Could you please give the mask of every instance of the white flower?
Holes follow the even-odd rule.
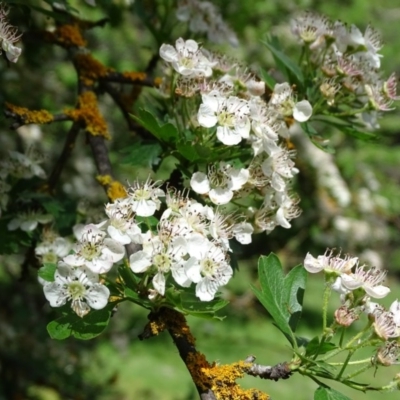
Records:
[[[284,192],[277,192],[275,197],[276,197],[278,201],[279,207],[276,212],[275,218],[276,224],[281,226],[287,229],[291,228],[289,221],[298,217],[301,213],[301,209],[297,205],[300,201],[300,199],[293,196],[291,196]]]
[[[261,165],[262,170],[266,177],[271,178],[271,185],[277,192],[282,192],[286,189],[287,183],[286,179],[293,178],[298,171],[294,166],[295,165],[291,158],[296,154],[292,151],[289,151],[283,148],[277,147],[270,155]]]
[[[342,282],[343,286],[352,291],[356,289],[360,288],[364,289],[367,294],[371,297],[376,298],[383,298],[390,292],[389,288],[379,284],[384,280],[386,276],[386,271],[382,271],[376,268],[372,268],[368,270],[365,269],[365,266],[357,266],[355,272],[350,274],[342,274]]]
[[[111,238],[124,245],[128,244],[132,242],[137,243],[141,243],[141,230],[135,221],[133,211],[129,208],[125,206],[126,202],[122,202],[119,198],[113,203],[108,203],[105,208],[105,212],[110,219],[98,225],[100,228],[103,224],[107,226],[107,231]]]
[[[43,179],[47,178],[45,172],[39,164],[44,161],[44,156],[40,153],[32,148],[29,148],[26,154],[24,154],[14,151],[9,151],[9,159],[5,161],[3,165],[8,171],[11,176],[22,179],[29,179],[35,176]]]
[[[19,40],[22,35],[18,33],[18,29],[10,25],[6,19],[8,13],[8,9],[2,4],[0,4],[0,43],[2,48],[5,52],[8,60],[15,63],[18,59],[21,53],[21,49],[13,45],[13,44]],[[1,55],[1,48],[0,53]]]
[[[165,295],[166,276],[170,271],[174,279],[178,284],[185,287],[189,286],[191,282],[186,275],[184,268],[185,261],[184,257],[187,253],[186,242],[183,237],[177,237],[171,240],[169,244],[165,244],[156,237],[150,242],[143,246],[143,249],[131,255],[129,260],[132,271],[136,273],[142,273],[153,267],[155,274],[152,281],[155,290],[162,295]]]
[[[131,210],[139,216],[146,217],[151,216],[160,208],[161,202],[158,197],[164,197],[165,195],[164,191],[158,187],[159,183],[157,182],[152,182],[148,179],[143,184],[138,181],[134,182],[128,189],[128,197],[121,200],[123,203],[127,203],[131,205]]]
[[[340,258],[340,254],[337,256],[333,256],[333,250],[327,250],[324,255],[315,258],[308,252],[304,261],[304,267],[308,272],[313,273],[317,273],[324,270],[327,273],[331,273],[342,276],[350,273],[352,268],[358,263],[358,258],[356,257],[345,256],[344,258]]]
[[[188,278],[196,284],[196,296],[202,301],[212,301],[220,286],[226,285],[234,273],[227,260],[226,254],[221,248],[210,242],[204,241],[202,246],[192,246],[188,249],[191,256],[185,267]]]
[[[247,101],[234,96],[226,97],[222,96],[218,90],[214,90],[209,93],[202,95],[202,101],[198,113],[198,121],[201,126],[208,128],[213,127],[217,125],[217,138],[224,144],[228,146],[238,144],[244,138],[248,138],[251,127],[249,117],[250,110]]]
[[[41,261],[44,263],[58,263],[59,259],[65,257],[69,253],[72,248],[72,243],[66,239],[62,237],[55,237],[50,240],[46,240],[38,244],[35,249],[35,254],[41,257]]]
[[[63,262],[59,262],[57,269],[55,273],[54,282],[50,282],[44,283],[43,290],[46,298],[52,307],[62,307],[67,301],[72,300],[71,307],[79,317],[83,317],[89,312],[91,308],[98,310],[104,308],[107,304],[110,293],[107,287],[99,283],[98,275],[94,273],[84,266],[76,268],[69,265]]]
[[[218,170],[214,165],[209,168],[208,176],[201,172],[197,172],[192,175],[190,182],[191,187],[196,193],[209,195],[210,199],[213,203],[218,205],[227,204],[233,198],[234,192],[239,190],[247,181],[249,177],[249,171],[246,169],[235,169],[225,162],[221,162],[218,168]]]
[[[206,57],[199,48],[198,43],[190,39],[186,41],[179,37],[176,42],[175,48],[168,44],[163,44],[160,48],[159,54],[161,58],[170,63],[177,72],[187,77],[204,76],[208,77],[212,75],[212,64]]]
[[[64,258],[64,262],[73,266],[82,266],[84,265],[95,273],[105,273],[109,271],[113,265],[115,263],[121,260],[125,254],[125,249],[123,245],[112,239],[106,237],[106,233],[93,224],[89,224],[82,229],[80,240],[74,247],[75,254],[68,255]]]
[[[24,231],[28,232],[36,229],[39,223],[42,224],[47,224],[53,220],[53,216],[50,214],[43,214],[37,211],[28,211],[21,213],[10,221],[7,226],[8,230],[12,231],[19,228]]]

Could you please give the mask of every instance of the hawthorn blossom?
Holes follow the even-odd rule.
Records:
[[[47,224],[53,220],[53,216],[50,214],[43,214],[43,212],[30,210],[31,211],[22,212],[12,219],[10,221],[7,225],[8,230],[13,231],[17,229],[21,229],[22,230],[28,232],[35,230],[39,224]]]
[[[202,103],[200,106],[197,117],[200,125],[207,128],[211,128],[217,125],[217,137],[219,141],[228,146],[235,145],[241,142],[242,138],[248,138],[251,126],[249,117],[250,109],[247,101],[234,96],[226,97],[222,96],[218,90],[213,90],[207,94],[202,94]]]
[[[107,233],[109,234],[112,239],[123,245],[128,244],[132,242],[137,243],[141,243],[141,230],[135,221],[133,212],[124,202],[118,199],[113,203],[108,203],[105,207],[105,211],[109,219],[98,225],[100,227],[106,226]]]
[[[386,296],[390,291],[388,287],[381,285],[382,281],[385,279],[387,272],[380,270],[377,268],[373,268],[366,270],[365,266],[357,266],[354,273],[346,274],[342,274],[342,283],[345,288],[352,291],[356,289],[361,288],[371,297],[376,298],[382,298]]]
[[[338,256],[333,256],[333,250],[327,250],[324,255],[319,256],[316,258],[309,253],[308,252],[304,261],[304,267],[308,272],[313,273],[317,273],[323,271],[326,273],[332,273],[342,277],[346,274],[350,273],[352,268],[358,263],[358,257],[351,257],[347,255],[343,258],[340,257],[340,253]]]
[[[217,246],[206,239],[202,241],[196,241],[196,246],[188,246],[190,257],[185,266],[186,273],[189,279],[196,284],[196,296],[202,301],[212,301],[220,286],[226,285],[232,276],[233,275],[233,271],[228,262],[226,254],[221,247]]]
[[[227,204],[233,198],[234,192],[242,188],[249,178],[249,170],[242,168],[236,169],[229,164],[221,162],[218,168],[214,166],[209,167],[208,175],[201,172],[195,172],[192,176],[190,182],[191,187],[196,193],[209,195],[210,199],[213,203],[218,205]]]
[[[136,215],[144,217],[152,216],[156,210],[159,210],[161,204],[160,197],[164,197],[165,195],[164,191],[159,188],[159,182],[152,182],[148,179],[143,184],[138,181],[134,182],[128,189],[128,197],[121,200],[121,204],[128,204],[131,208],[132,211],[136,213]]]
[[[162,295],[165,295],[166,276],[170,271],[174,279],[179,285],[185,287],[190,286],[191,282],[185,274],[184,265],[186,261],[184,257],[187,253],[186,246],[186,240],[182,237],[176,237],[166,244],[161,241],[157,236],[150,241],[143,244],[143,249],[131,255],[129,260],[132,271],[136,273],[142,273],[149,270],[155,273],[152,279],[153,286],[155,290]]]
[[[312,106],[306,99],[296,103],[292,93],[292,89],[287,82],[275,85],[273,93],[271,97],[270,104],[276,107],[277,109],[284,117],[292,115],[295,120],[299,122],[305,122],[311,117],[312,113]]]
[[[72,248],[72,243],[65,238],[59,236],[54,232],[49,231],[44,234],[44,240],[38,244],[35,248],[35,255],[40,256],[42,263],[56,263],[62,258],[68,255],[68,254]]]
[[[212,64],[203,53],[199,47],[198,43],[190,39],[185,41],[181,38],[178,38],[174,47],[168,44],[163,44],[160,48],[159,53],[161,58],[170,63],[175,70],[180,74],[189,77],[203,76],[208,77],[212,75]]]
[[[261,164],[261,168],[266,177],[270,178],[271,182],[271,186],[278,192],[283,192],[286,188],[287,184],[287,180],[292,178],[298,173],[298,169],[295,168],[295,164],[292,160],[295,154],[295,152],[287,150],[276,145],[276,150],[273,150],[269,157],[265,159],[263,163]]]
[[[71,300],[71,307],[76,314],[80,317],[84,317],[89,312],[91,308],[98,310],[103,308],[107,305],[110,292],[107,287],[99,283],[99,277],[85,266],[76,267],[72,266],[67,263],[60,261],[57,267],[54,278],[54,282],[44,282],[43,290],[46,298],[52,307],[60,307]]]
[[[0,55],[1,53],[1,49],[4,51],[8,60],[14,63],[16,63],[20,55],[22,50],[14,45],[17,41],[21,38],[22,34],[19,34],[17,28],[10,25],[6,19],[8,13],[8,9],[2,4],[0,4],[0,46],[1,44]]]
[[[84,265],[92,271],[99,274],[108,272],[114,264],[122,259],[125,254],[125,249],[122,244],[110,238],[106,238],[106,233],[97,226],[93,224],[89,224],[84,227],[78,242],[74,247],[75,254],[70,254],[64,258],[64,262],[70,265],[79,267]]]
[[[44,160],[44,156],[34,148],[30,147],[25,154],[20,153],[15,151],[9,151],[9,158],[2,162],[2,167],[12,176],[21,179],[29,179],[35,176],[37,176],[42,179],[46,179],[46,173],[40,165]]]

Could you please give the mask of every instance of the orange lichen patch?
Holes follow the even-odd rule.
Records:
[[[85,128],[91,135],[96,136],[102,136],[107,139],[111,138],[108,130],[107,125],[105,120],[98,109],[97,98],[94,92],[90,91],[86,91],[79,96],[78,101],[78,107],[72,110],[66,110],[65,114],[70,117],[73,121],[78,122],[84,124]]]
[[[268,400],[270,396],[255,389],[243,390],[236,382],[237,379],[242,378],[245,372],[251,365],[242,361],[227,365],[209,364],[202,353],[190,353],[187,358],[187,365],[195,384],[203,390],[210,389],[218,400]]]
[[[75,64],[77,68],[80,79],[87,82],[86,84],[91,84],[99,78],[105,76],[109,73],[114,71],[114,69],[105,66],[99,61],[94,58],[89,54],[78,54],[74,59]]]
[[[46,110],[30,110],[27,108],[17,106],[7,102],[6,101],[5,106],[11,113],[18,115],[22,119],[25,124],[45,124],[53,121],[53,117],[51,113]]]
[[[163,321],[159,320],[155,321],[151,321],[149,324],[150,329],[153,336],[157,336],[159,333],[163,332],[166,328],[165,324]]]
[[[86,47],[87,43],[83,37],[80,29],[78,24],[67,24],[65,25],[61,25],[57,27],[53,34],[57,42],[61,45],[67,47],[71,47],[75,46],[80,47]]]
[[[128,72],[123,72],[123,76],[133,82],[143,81],[147,76],[147,74],[143,72],[132,72],[126,71]]]

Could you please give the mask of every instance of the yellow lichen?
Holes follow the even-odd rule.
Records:
[[[106,138],[106,139],[110,139],[110,135],[108,131],[107,125],[105,120],[101,114],[98,108],[97,102],[97,98],[94,92],[90,91],[86,91],[79,96],[78,101],[78,107],[72,110],[66,110],[65,114],[70,117],[73,121],[78,122],[84,124],[85,128],[91,135],[96,136],[102,136]]]
[[[143,72],[136,72],[128,71],[123,73],[123,76],[133,82],[143,81],[147,76],[147,74]]]
[[[112,181],[114,182],[111,182],[107,190],[107,194],[110,200],[113,201],[120,198],[124,198],[127,196],[127,192],[125,188],[121,183],[117,181]]]
[[[75,46],[80,47],[85,47],[87,44],[86,40],[82,36],[81,31],[78,24],[74,23],[75,24],[67,24],[58,26],[55,31],[54,35],[56,39],[59,44],[65,47],[71,47]]]
[[[113,180],[113,178],[109,175],[98,175],[96,178],[99,183],[103,186],[106,186],[110,184]]]
[[[5,103],[5,107],[11,112],[21,117],[21,118],[25,124],[45,124],[53,121],[53,117],[51,113],[46,110],[30,110],[27,108],[17,106],[10,103]]]
[[[119,198],[123,198],[127,196],[127,192],[125,188],[119,181],[113,180],[113,178],[109,175],[98,175],[96,178],[99,183],[104,187],[106,187],[107,194],[110,200],[114,201]]]
[[[89,85],[93,84],[97,79],[105,76],[109,73],[114,71],[113,69],[105,66],[99,61],[94,58],[89,54],[78,54],[74,59],[75,64],[79,75],[79,79],[83,81],[84,84]]]
[[[227,365],[209,364],[202,353],[190,353],[187,358],[187,365],[195,384],[203,390],[210,389],[214,394],[217,400],[268,400],[270,396],[255,389],[243,390],[236,382],[237,379],[242,378],[246,370],[251,365],[242,361]]]

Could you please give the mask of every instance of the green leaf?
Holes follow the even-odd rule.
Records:
[[[53,263],[45,263],[38,271],[38,276],[46,281],[51,282],[53,282],[56,269],[57,269],[57,265]]]
[[[310,356],[316,354],[325,354],[337,348],[337,347],[334,343],[328,342],[324,342],[321,346],[320,341],[318,336],[316,336],[307,344],[306,349],[306,356]]]
[[[125,149],[124,152],[129,154],[121,160],[121,164],[126,165],[136,166],[143,167],[147,167],[151,168],[154,164],[155,166],[160,161],[159,157],[162,152],[162,146],[158,143],[146,144],[142,144],[138,142],[136,145],[132,146],[128,149]]]
[[[170,143],[175,143],[179,136],[177,129],[173,124],[169,123],[162,125],[158,122],[156,118],[148,111],[144,109],[140,109],[138,113],[140,116],[131,116],[158,139],[163,142]]]
[[[320,387],[315,391],[314,396],[314,400],[351,400],[350,398],[335,390],[328,387]]]
[[[91,310],[87,315],[82,318],[72,312],[61,317],[51,322],[47,326],[47,330],[51,338],[59,340],[65,339],[71,336],[71,335],[78,339],[85,340],[91,339],[101,334],[108,325],[111,313],[111,310],[114,306],[110,303],[107,307],[101,310]]]
[[[226,306],[229,302],[220,298],[216,298],[212,300],[207,302],[203,302],[198,299],[194,293],[188,290],[182,289],[177,290],[176,288],[172,287],[166,291],[165,296],[169,305],[180,312],[198,317],[209,318],[216,318],[215,313]]]
[[[275,79],[264,69],[261,69],[260,73],[261,75],[261,77],[266,84],[268,88],[272,90],[272,92],[274,88],[276,83]]]
[[[284,333],[292,345],[295,343],[295,339],[294,332],[298,322],[302,308],[302,304],[306,279],[306,271],[300,266],[295,267],[285,278],[281,264],[278,258],[275,254],[271,253],[268,257],[263,256],[259,258],[258,270],[261,287],[261,291],[253,287],[253,290],[259,300],[271,315],[278,328]]]
[[[279,41],[274,35],[266,39],[268,40],[262,42],[272,53],[274,57],[276,63],[278,67],[284,67],[280,68],[283,73],[286,69],[286,74],[287,80],[291,83],[297,83],[298,85],[303,86],[304,81],[304,77],[302,72],[298,65],[296,64],[279,49],[281,47]],[[295,78],[295,82],[294,81],[290,78]]]
[[[353,128],[354,127],[349,127],[345,126],[347,127],[338,128],[342,130],[342,132],[346,134],[360,140],[372,142],[376,142],[378,140],[378,136],[375,134],[371,132],[363,132]]]
[[[307,276],[307,272],[302,265],[298,265],[291,270],[289,272],[286,276],[284,281],[284,285],[285,293],[287,293],[288,309],[290,314],[289,323],[292,331],[295,332],[301,316],[304,293],[306,285]]]

